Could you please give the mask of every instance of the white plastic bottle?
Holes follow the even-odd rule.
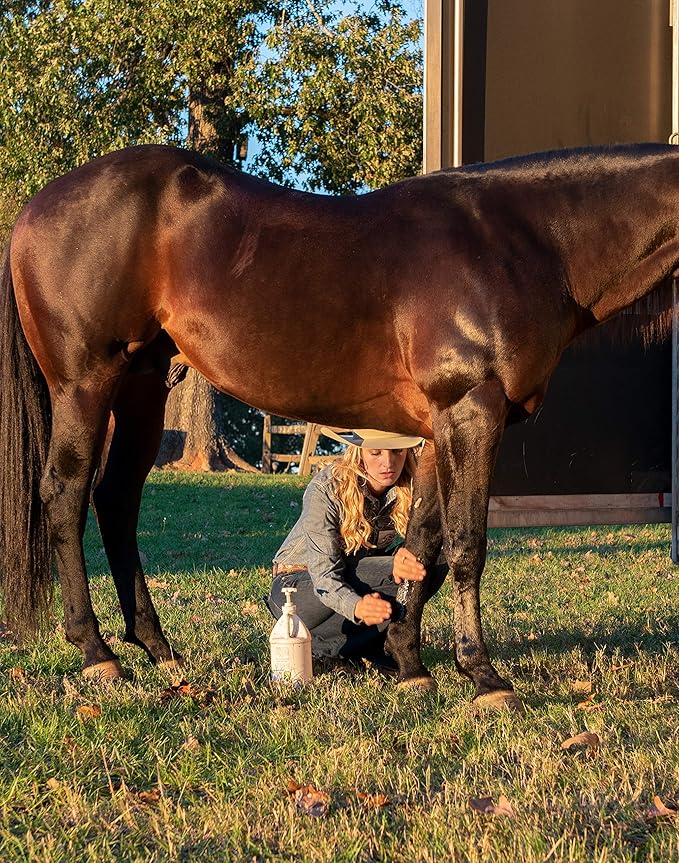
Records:
[[[297,590],[291,587],[282,589],[286,596],[286,602],[282,609],[282,614],[273,629],[269,638],[271,654],[271,680],[288,680],[295,684],[308,683],[313,677],[311,648],[312,636],[304,623],[296,613],[296,608],[291,599],[291,594]]]

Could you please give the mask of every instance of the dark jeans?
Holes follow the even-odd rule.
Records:
[[[273,579],[270,594],[264,600],[276,620],[280,617],[285,599],[282,588],[295,587],[297,592],[291,596],[298,614],[312,633],[312,651],[315,656],[323,656],[351,658],[378,656],[383,653],[388,622],[377,625],[356,624],[324,605],[315,593],[308,570],[279,575]],[[399,619],[402,609],[396,601],[397,586],[392,577],[393,556],[365,556],[357,561],[348,561],[345,573],[345,580],[361,596],[377,591],[384,599],[392,603],[393,609],[392,619]],[[430,576],[436,583],[433,593],[442,585],[448,570],[446,565],[437,565]]]

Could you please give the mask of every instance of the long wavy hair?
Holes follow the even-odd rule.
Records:
[[[347,553],[354,553],[363,547],[368,548],[375,547],[370,541],[372,528],[364,513],[365,496],[360,484],[360,480],[368,481],[361,455],[361,448],[354,446],[349,446],[340,460],[333,465],[332,474],[340,504],[341,525],[340,532]],[[394,527],[398,534],[405,536],[412,499],[412,481],[415,473],[416,463],[413,449],[409,448],[402,472],[394,486],[396,497],[391,514]]]

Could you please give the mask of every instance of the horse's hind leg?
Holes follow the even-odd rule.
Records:
[[[123,382],[113,407],[115,426],[103,473],[94,490],[93,502],[100,530],[125,621],[125,640],[142,647],[153,662],[164,663],[179,662],[180,658],[171,648],[163,633],[144,578],[137,542],[137,526],[143,485],[157,455],[163,430],[164,408],[168,393],[163,373],[154,369],[141,374],[130,373]]]
[[[123,676],[122,668],[116,656],[102,638],[92,606],[88,587],[82,543],[93,474],[100,455],[115,381],[112,377],[105,393],[98,384],[65,385],[52,390],[52,432],[45,468],[40,486],[40,493],[46,509],[62,592],[64,610],[66,638],[82,651],[84,659],[83,674],[111,678]]]

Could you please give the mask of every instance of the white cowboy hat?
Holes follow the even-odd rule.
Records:
[[[375,449],[398,449],[415,447],[423,442],[423,438],[414,436],[406,436],[390,432],[373,429],[361,429],[347,430],[335,428],[322,427],[320,431],[324,435],[344,444],[351,444],[357,447]]]

